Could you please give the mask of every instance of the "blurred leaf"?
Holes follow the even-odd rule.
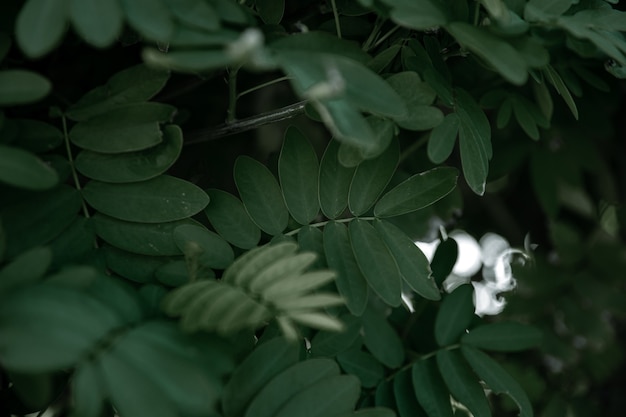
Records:
[[[463,335],[461,341],[463,344],[487,350],[502,351],[516,351],[528,349],[537,346],[541,341],[542,334],[537,328],[519,323],[515,322],[499,322],[484,325],[471,329],[469,333]]]
[[[440,124],[443,119],[443,113],[437,108],[430,106],[436,98],[436,93],[428,84],[422,81],[417,73],[410,71],[393,74],[387,80],[394,90],[400,95],[407,106],[407,112],[399,117],[394,118],[400,127],[410,130],[428,130]]]
[[[372,388],[376,386],[383,377],[384,373],[384,368],[371,354],[363,351],[354,349],[337,354],[337,360],[346,373],[357,376],[364,388]]]
[[[320,164],[319,173],[319,187],[318,192],[321,209],[325,216],[331,219],[335,219],[340,216],[348,205],[348,197],[350,186],[355,170],[352,168],[347,168],[340,164],[337,156],[339,148],[339,143],[333,140],[329,144],[325,151]]]
[[[319,166],[315,152],[312,146],[303,134],[294,127],[290,127],[286,132],[278,163],[278,170],[282,191],[287,208],[296,221],[304,226],[315,219],[319,211],[318,192],[318,178]]]
[[[231,194],[217,189],[208,189],[207,193],[210,199],[210,202],[204,211],[215,230],[225,239],[232,244],[243,249],[250,249],[256,246],[260,240],[261,234],[260,229],[251,219],[240,200]]]
[[[446,296],[443,300],[435,321],[435,337],[439,346],[444,347],[457,342],[469,326],[474,316],[473,291],[473,286],[470,284],[465,284],[458,287],[451,293]]]
[[[521,100],[516,99],[512,101],[512,109],[516,119],[518,123],[522,128],[526,134],[530,137],[535,140],[539,140],[540,135],[535,121],[531,112],[528,108],[526,102]]]
[[[392,143],[383,153],[376,158],[365,161],[358,166],[351,181],[349,190],[348,203],[351,212],[356,216],[362,215],[371,208],[382,193],[389,182],[395,171],[398,163],[400,154],[398,141]]]
[[[364,344],[376,359],[389,368],[397,368],[401,366],[404,361],[405,357],[403,342],[383,314],[370,308],[367,308],[362,318],[362,324],[363,328],[362,335]]]
[[[360,269],[367,281],[370,287],[386,303],[391,306],[398,307],[401,303],[401,276],[395,261],[386,245],[377,232],[367,221],[357,219],[350,222],[349,229],[349,233],[350,241],[355,258]]]
[[[257,11],[264,23],[269,24],[279,24],[282,19],[284,13],[285,5],[284,0],[256,0],[256,5]]]
[[[476,417],[491,417],[491,411],[483,390],[478,379],[470,367],[464,359],[460,352],[442,349],[438,351],[436,357],[439,370],[445,382],[454,398],[459,401]]]
[[[382,72],[396,57],[402,48],[399,44],[395,44],[379,53],[367,63],[368,68],[377,73]]]
[[[427,417],[425,412],[417,400],[413,384],[411,371],[409,368],[398,373],[393,380],[393,387],[395,400],[399,417]]]
[[[69,11],[69,16],[75,29],[82,38],[92,45],[101,48],[107,47],[114,42],[121,32],[123,27],[123,16],[121,8],[117,0],[69,0],[70,4]]]
[[[148,180],[166,172],[178,158],[182,149],[183,141],[182,131],[175,125],[168,125],[163,128],[163,142],[147,150],[120,154],[106,154],[84,150],[79,153],[75,160],[76,169],[82,174],[92,179],[112,183],[124,183]]]
[[[364,64],[370,60],[370,56],[360,48],[357,42],[337,38],[335,35],[325,32],[312,30],[305,32],[292,34],[288,36],[284,36],[279,38],[270,44],[271,48],[281,51],[301,51],[311,53],[322,53],[342,56]]]
[[[222,396],[222,407],[226,416],[242,416],[250,403],[259,392],[275,377],[298,361],[298,345],[289,343],[281,338],[276,338],[259,345],[244,360],[233,373],[225,387]]]
[[[72,380],[72,388],[73,410],[77,415],[88,417],[99,417],[101,414],[106,395],[98,370],[92,361],[83,361],[77,368],[74,373]]]
[[[344,324],[344,330],[340,332],[319,331],[311,340],[311,352],[313,356],[333,357],[349,349],[359,337],[361,329],[361,321],[356,317],[350,314],[347,314],[340,317],[340,319]]]
[[[434,128],[431,132],[427,148],[429,158],[433,163],[440,164],[449,158],[454,148],[459,129],[460,122],[457,113],[451,113],[446,115],[442,122]]]
[[[0,144],[0,182],[2,182],[20,188],[34,190],[44,190],[52,188],[60,181],[57,172],[33,154],[27,151],[21,149]]]
[[[234,170],[234,176],[236,185],[247,212],[260,229],[271,235],[279,235],[287,226],[289,215],[278,183],[267,167],[252,158],[245,156],[241,156],[236,159]]]
[[[577,2],[574,0],[552,0],[548,1],[538,0],[530,0],[526,6],[525,17],[528,18],[530,13],[534,14],[539,13],[549,15],[557,16],[562,14],[569,9],[572,4]]]
[[[112,217],[122,220],[146,223],[152,223],[169,222],[183,219],[193,216],[205,208],[209,202],[209,198],[202,189],[191,183],[171,176],[162,175],[152,179],[136,183],[118,184],[111,184],[94,181],[89,182],[83,189],[83,195],[86,201],[97,210]],[[118,203],[124,201],[123,205]]]
[[[428,359],[418,360],[412,367],[412,379],[414,388],[414,392],[418,401],[428,416],[433,417],[453,417],[453,413],[450,400],[450,395],[438,369],[434,357]]]
[[[368,287],[367,282],[358,265],[353,252],[347,228],[343,224],[335,222],[330,222],[325,226],[323,234],[325,254],[329,267],[337,272],[336,285],[339,292],[344,298],[347,306],[351,313],[357,316],[362,315],[367,304],[368,294]]]
[[[43,153],[54,149],[60,146],[63,142],[63,133],[56,127],[47,123],[36,120],[26,119],[17,119],[16,122],[18,129],[18,137],[16,145],[29,151],[36,153]]]
[[[112,110],[122,105],[142,102],[150,99],[163,88],[169,77],[169,73],[164,71],[150,68],[145,65],[139,64],[125,69],[113,75],[104,85],[94,88],[82,96],[76,103],[69,107],[66,113],[67,117],[75,121],[83,121],[92,117]]]
[[[32,71],[17,69],[13,69],[7,70],[0,70],[0,106],[10,106],[30,103],[40,100],[48,95],[52,88],[50,81],[46,78]]]
[[[9,292],[21,287],[40,281],[51,264],[52,256],[50,249],[43,247],[39,247],[23,252],[0,270],[0,294]]]
[[[17,43],[25,54],[31,58],[38,58],[46,54],[56,47],[61,40],[66,29],[66,21],[68,17],[69,9],[69,0],[28,0],[21,9],[17,17],[15,24],[15,30]]]
[[[121,4],[126,16],[128,23],[142,35],[151,40],[163,42],[167,42],[171,37],[174,30],[174,24],[173,17],[166,3],[162,0],[121,0]]]
[[[541,150],[531,154],[530,163],[530,176],[532,183],[534,192],[542,208],[549,218],[555,218],[560,208],[557,179],[550,175],[554,167],[554,158],[553,153]]]
[[[69,133],[72,143],[84,149],[104,153],[121,153],[145,150],[161,143],[163,139],[159,124],[171,121],[176,110],[173,106],[159,103],[146,102],[120,106],[75,125]]]
[[[470,347],[463,346],[461,349],[464,357],[469,363],[474,371],[485,383],[491,390],[498,394],[506,394],[512,398],[518,405],[520,412],[520,417],[533,417],[533,407],[526,394],[520,386],[497,362],[481,351]]]
[[[421,296],[430,300],[439,300],[441,297],[437,286],[431,276],[432,272],[428,260],[422,252],[406,234],[392,224],[385,221],[376,220],[374,224],[398,266],[402,279],[415,291]]]
[[[0,33],[0,61],[2,61],[6,56],[10,50],[12,45],[12,41],[8,34],[4,32]]]
[[[154,275],[156,270],[166,262],[165,258],[153,256],[140,255],[118,249],[112,246],[107,245],[102,248],[106,262],[107,267],[113,272],[129,280],[140,283],[146,283],[153,282],[155,278]]]
[[[226,269],[234,260],[234,254],[232,248],[225,240],[215,233],[203,227],[192,225],[182,225],[175,228],[173,234],[174,240],[180,250],[189,257],[197,257],[199,262],[204,266],[216,269]]]
[[[382,1],[392,7],[391,14],[390,14],[393,21],[400,25],[419,30],[425,30],[439,26],[443,26],[448,22],[448,17],[438,2],[431,0],[424,0],[417,2],[406,0],[395,1],[389,0]]]
[[[177,261],[171,261],[163,264],[154,271],[154,276],[159,283],[169,286],[178,287],[190,282],[190,275],[186,260],[181,259]],[[202,269],[202,278],[211,279],[215,278],[215,274],[212,270],[204,268],[206,269]]]
[[[219,17],[212,4],[202,0],[165,0],[173,16],[183,24],[190,27],[206,31],[214,31],[218,30],[220,26]]]
[[[142,52],[142,57],[145,63],[153,67],[155,67],[163,71],[164,69],[192,73],[203,72],[232,65],[235,60],[232,55],[228,53],[226,49],[206,49],[190,50],[184,49],[171,51],[164,53],[154,48],[145,48]]]

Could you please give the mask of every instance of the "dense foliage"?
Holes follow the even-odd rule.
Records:
[[[78,416],[369,417],[534,416],[622,416],[625,405],[623,363],[626,251],[623,241],[625,181],[623,80],[626,76],[626,15],[617,1],[603,0],[241,0],[8,0],[0,4],[0,416],[42,413]],[[469,274],[458,273],[462,237],[482,243],[483,257]],[[496,296],[488,300],[501,314],[493,316],[478,308],[488,286]],[[413,244],[440,241],[432,257]]]

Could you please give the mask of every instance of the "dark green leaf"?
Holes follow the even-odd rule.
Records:
[[[320,115],[322,120],[336,139],[342,142],[358,148],[363,152],[372,152],[379,147],[376,135],[364,116],[351,104],[344,98],[339,99],[328,99],[318,102],[312,102],[315,108]]]
[[[533,417],[533,407],[526,394],[517,382],[498,363],[483,352],[473,348],[463,346],[461,349],[464,356],[471,366],[474,371],[485,383],[491,390],[498,394],[506,394],[512,398],[518,405],[520,412],[520,417]]]
[[[159,103],[146,102],[121,106],[77,124],[70,130],[70,139],[76,145],[84,149],[104,153],[121,153],[144,150],[159,144],[164,139],[158,124],[170,121],[176,110],[173,106]]]
[[[404,346],[400,338],[383,314],[370,308],[367,308],[362,318],[363,334],[362,332],[363,341],[368,350],[382,363],[389,368],[398,368],[404,361],[405,357],[404,350]]]
[[[389,250],[374,227],[370,225],[367,221],[357,219],[350,222],[349,229],[350,242],[354,253],[355,258],[361,271],[365,277],[369,285],[374,291],[386,303],[391,306],[398,307],[401,303],[401,276],[394,259]]]
[[[234,176],[236,185],[247,212],[260,229],[271,235],[279,235],[287,226],[289,216],[278,182],[266,166],[247,156],[241,156],[235,161]]]
[[[375,216],[380,217],[392,217],[412,212],[426,207],[438,201],[447,195],[456,187],[456,183],[458,176],[458,172],[455,168],[449,167],[438,167],[422,173],[416,174],[399,184],[382,196],[376,205],[374,211]]]
[[[556,70],[552,66],[548,65],[543,71],[543,72],[547,79],[553,86],[561,96],[572,113],[575,119],[578,120],[578,111],[577,107],[569,90]]]
[[[399,44],[395,44],[379,53],[372,59],[367,63],[368,68],[377,73],[379,73],[385,69],[396,57],[402,48]]]
[[[347,307],[353,315],[360,316],[363,312],[367,304],[368,294],[368,287],[367,282],[360,269],[355,258],[350,241],[347,228],[342,223],[330,222],[324,227],[324,248],[326,257],[329,267],[336,271],[338,275],[335,281],[339,292],[344,297]]]
[[[483,325],[470,330],[468,334],[463,335],[461,341],[464,344],[478,348],[497,351],[516,351],[523,350],[538,346],[541,342],[542,334],[537,328],[519,323],[513,322],[501,322]]]
[[[420,360],[415,363],[412,368],[412,378],[415,394],[419,403],[426,412],[429,417],[453,417],[453,413],[450,400],[450,395],[438,369],[434,358],[428,358],[430,359]]]
[[[16,145],[34,153],[43,153],[54,149],[60,146],[63,142],[63,134],[59,129],[47,123],[35,120],[25,119],[19,119],[15,121],[18,128],[18,136]]]
[[[169,222],[184,219],[192,216],[203,210],[209,202],[209,198],[204,191],[192,183],[170,176],[163,175],[152,179],[138,183],[118,184],[111,184],[93,181],[87,184],[83,190],[83,195],[86,201],[95,209],[105,214],[122,220],[145,223],[154,223]],[[121,200],[125,204],[120,204]]]
[[[170,39],[174,30],[174,23],[173,18],[166,4],[163,0],[120,0],[129,24],[142,35],[147,38],[155,41],[166,42]]]
[[[445,347],[458,341],[468,327],[474,317],[473,288],[472,284],[465,284],[460,286],[444,298],[435,321],[435,338],[440,347]]]
[[[340,216],[347,206],[350,186],[354,173],[355,169],[345,167],[339,163],[338,157],[339,143],[331,140],[323,156],[320,164],[319,179],[319,200],[322,211],[327,218],[334,219]]]
[[[325,267],[326,263],[324,251],[323,237],[323,233],[318,227],[308,226],[303,226],[298,233],[298,245],[302,251],[306,251],[313,252],[317,255],[317,259],[313,265],[315,267]]]
[[[319,165],[314,149],[304,135],[296,127],[290,127],[286,132],[278,163],[278,170],[280,182],[286,205],[294,219],[299,223],[305,225],[315,219],[319,211],[318,192],[318,179]]]
[[[49,267],[52,259],[51,249],[39,247],[22,253],[9,264],[0,269],[0,294],[5,293],[20,287],[35,283],[42,278]]]
[[[312,54],[321,53],[339,55],[356,61],[365,64],[370,60],[370,56],[362,50],[356,42],[343,39],[339,39],[334,35],[326,32],[318,31],[306,31],[308,32],[296,33],[287,36],[283,36],[270,44],[271,47],[280,51],[304,51]]]
[[[103,86],[96,87],[82,96],[80,100],[70,107],[66,113],[67,117],[76,121],[83,121],[99,114],[104,113],[124,104],[136,103],[148,100],[163,88],[169,77],[169,73],[164,71],[150,68],[142,64],[130,67],[113,75]]]
[[[438,351],[436,358],[440,372],[453,397],[460,402],[476,417],[491,417],[491,412],[484,391],[475,375],[461,354],[458,350],[453,351],[443,349]]]
[[[530,0],[526,6],[525,17],[528,18],[530,13],[534,14],[539,13],[547,15],[557,16],[562,14],[569,9],[572,4],[577,2],[574,0]]]
[[[61,40],[66,29],[66,22],[69,9],[69,2],[66,0],[56,0],[52,1],[44,0],[28,0],[21,9],[17,17],[15,24],[15,30],[17,42],[26,55],[32,58],[39,58],[52,50]]]
[[[256,246],[260,240],[261,234],[260,229],[251,219],[240,200],[227,192],[215,189],[208,189],[207,193],[210,199],[210,203],[204,210],[212,226],[222,237],[232,244],[243,249],[250,249]]]
[[[106,154],[84,150],[78,154],[75,161],[76,169],[89,178],[105,182],[118,183],[136,182],[153,178],[166,172],[178,158],[182,149],[183,141],[182,132],[177,125],[168,125],[163,128],[163,142],[152,148],[142,151],[119,154]]]
[[[538,140],[540,136],[536,123],[531,112],[524,101],[518,99],[512,102],[512,109],[516,119],[518,123],[522,128],[526,134],[534,140]]]
[[[395,74],[387,79],[388,82],[396,92],[400,95],[407,106],[407,112],[399,117],[394,118],[400,127],[410,130],[428,130],[440,124],[443,119],[443,113],[437,108],[430,106],[436,98],[436,93],[428,84],[422,81],[417,73],[410,71]]]
[[[63,230],[63,232],[48,244],[53,253],[53,266],[56,267],[70,263],[76,263],[84,260],[86,256],[93,251],[95,247],[96,237],[91,220],[81,216],[77,216],[73,222]]]
[[[57,185],[59,178],[57,172],[37,157],[31,153],[21,149],[4,145],[0,145],[0,182],[2,182],[20,188],[34,190],[44,190],[49,189]]]
[[[262,20],[267,24],[279,24],[282,19],[284,13],[285,5],[284,0],[256,0],[256,5],[257,11]]]
[[[427,150],[429,158],[433,163],[440,164],[450,157],[454,148],[459,129],[460,122],[457,113],[450,113],[445,117],[441,123],[432,130],[428,143]]]
[[[31,103],[46,97],[51,90],[52,86],[48,79],[34,72],[26,70],[15,69],[13,70],[0,70],[0,106],[10,106]]]
[[[289,343],[281,338],[275,338],[256,347],[254,351],[245,359],[234,372],[225,387],[222,396],[222,406],[226,416],[235,417],[242,416],[249,404],[254,398],[268,383],[273,378],[284,370],[296,363],[298,359],[298,345]]]
[[[441,297],[437,286],[431,276],[432,272],[428,260],[422,252],[406,234],[392,224],[385,221],[376,220],[375,226],[395,260],[404,281],[415,291],[424,298],[431,300],[439,300]]]
[[[181,286],[190,282],[191,279],[189,269],[186,261],[181,259],[177,261],[171,261],[163,264],[154,271],[154,276],[158,282],[168,286],[177,287]],[[215,278],[215,273],[209,269],[202,269],[202,278],[211,279]]]
[[[136,254],[107,245],[102,248],[105,256],[107,267],[113,272],[125,278],[135,282],[144,283],[154,282],[154,275],[156,270],[166,262],[166,259],[162,257],[141,255]]]
[[[78,34],[89,43],[94,46],[102,48],[106,47],[113,43],[119,35],[123,27],[123,15],[118,0],[70,0],[69,16]]]
[[[396,375],[393,381],[393,385],[394,395],[399,417],[427,417],[425,412],[417,400],[413,384],[411,371],[410,369],[406,369]]]
[[[234,262],[234,254],[230,245],[218,235],[203,227],[192,225],[181,225],[176,228],[173,234],[174,240],[181,251],[190,257],[197,257],[200,263],[211,268],[220,269],[224,269]]]
[[[212,4],[203,0],[165,0],[172,13],[183,25],[205,31],[214,31],[218,30],[220,26],[219,17],[214,9]]]
[[[319,331],[311,340],[311,351],[312,355],[317,356],[333,357],[348,350],[354,343],[360,335],[361,327],[361,321],[356,317],[350,314],[339,317],[344,324],[344,330],[340,332]]]
[[[76,370],[72,379],[72,387],[73,411],[78,415],[86,417],[100,417],[102,410],[102,406],[105,399],[106,393],[105,389],[102,385],[98,371],[92,361],[83,361]]]
[[[443,26],[447,23],[448,19],[447,15],[438,2],[431,0],[424,0],[417,2],[406,0],[397,1],[385,0],[383,1],[393,7],[391,11],[391,17],[397,24],[419,30],[425,30],[439,26]]]
[[[358,377],[361,383],[364,388],[372,388],[376,386],[383,377],[384,373],[384,369],[380,362],[375,359],[371,354],[360,350],[350,350],[337,354],[337,360],[346,373],[354,375]]]
[[[383,153],[376,158],[365,161],[358,166],[351,181],[348,198],[348,205],[351,211],[355,216],[359,216],[365,213],[371,208],[382,193],[389,182],[395,171],[399,160],[399,146],[397,141],[393,141],[390,145]]]
[[[4,60],[12,45],[12,41],[8,34],[4,32],[0,33],[0,61]]]

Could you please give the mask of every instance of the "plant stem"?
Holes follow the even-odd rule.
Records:
[[[412,144],[404,151],[402,153],[400,157],[400,164],[414,152],[423,146],[428,142],[429,136],[428,134],[425,134]]]
[[[336,28],[337,36],[340,40],[342,38],[341,29],[339,19],[339,17],[336,5],[336,0],[331,0],[331,2],[334,18]]]
[[[321,222],[308,225],[308,226],[313,227],[322,227],[329,223],[329,222],[334,221],[338,223],[347,223],[355,219],[357,219],[357,217],[351,217],[349,218],[342,219],[336,220],[329,220]],[[295,229],[285,234],[285,236],[292,236],[298,233],[302,228],[302,227]],[[376,219],[376,217],[358,217],[358,219],[369,221],[372,221]]]
[[[228,76],[229,102],[227,113],[227,117],[226,122],[229,123],[235,121],[236,117],[237,92],[237,75],[239,68],[230,68]]]
[[[377,18],[373,27],[372,31],[362,46],[362,50],[366,52],[368,52],[370,48],[371,50],[372,44],[378,35],[380,29],[384,23],[385,22],[378,17]]]
[[[439,351],[444,350],[454,350],[460,348],[460,344],[453,344],[433,351],[428,353],[424,355],[419,356],[417,359],[410,362],[396,371],[389,375],[386,379],[386,381],[390,381],[394,378],[399,374],[411,368],[416,362],[426,360],[436,355]]]
[[[71,171],[75,187],[80,192],[82,189],[75,166],[74,159],[72,154],[68,131],[66,118],[64,114],[61,115],[65,146],[69,164],[70,164]],[[83,198],[81,197],[83,213],[86,218],[90,218],[89,210]]]
[[[289,80],[291,78],[288,76],[284,76],[279,78],[263,83],[237,94],[237,99],[240,98],[245,95],[266,87],[286,80]]]
[[[378,46],[387,39],[401,27],[397,25],[395,27],[390,30],[384,35],[377,40],[371,47],[372,48],[374,48]]]

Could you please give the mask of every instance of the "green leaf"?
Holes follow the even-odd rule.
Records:
[[[461,349],[463,355],[474,371],[485,383],[492,391],[498,394],[506,394],[512,398],[518,405],[520,412],[520,417],[533,417],[533,407],[526,394],[519,384],[495,361],[482,351],[469,347],[463,346]]]
[[[355,170],[354,168],[347,168],[340,164],[338,157],[339,143],[333,139],[328,145],[322,157],[319,170],[319,187],[318,192],[321,209],[325,216],[331,219],[335,219],[340,216],[348,205],[348,197],[350,186]]]
[[[376,386],[384,376],[384,369],[380,362],[377,360],[370,354],[361,350],[348,350],[337,355],[337,360],[346,373],[357,376],[364,388],[372,388]]]
[[[561,96],[572,113],[575,119],[578,120],[579,116],[577,107],[569,90],[556,70],[550,65],[547,65],[543,72],[547,79],[550,83],[557,91]]]
[[[396,375],[393,381],[393,387],[395,400],[399,417],[427,417],[425,412],[417,400],[412,379],[412,374],[410,369],[406,369]]]
[[[199,262],[204,266],[216,269],[226,269],[234,260],[234,254],[232,248],[225,240],[215,233],[203,227],[192,225],[181,225],[176,228],[173,234],[174,240],[181,251],[190,257],[197,257]]]
[[[531,0],[526,4],[525,17],[529,18],[531,13],[533,15],[539,13],[552,16],[558,16],[562,14],[568,10],[572,4],[577,2],[574,0]]]
[[[403,46],[395,44],[379,53],[372,59],[367,63],[368,68],[377,73],[381,73],[396,57]]]
[[[152,224],[142,223],[128,222],[116,219],[100,214],[96,214],[93,218],[97,235],[105,241],[113,246],[130,252],[142,255],[161,256],[169,256],[182,255],[182,253],[176,245],[172,235],[174,229],[180,225],[187,224],[199,224],[192,220],[188,219],[172,222]]]
[[[399,126],[405,129],[418,131],[431,129],[441,123],[444,117],[442,112],[437,108],[430,106],[436,98],[436,93],[428,84],[422,81],[417,73],[410,71],[394,74],[386,80],[399,95],[400,95],[407,106],[407,111],[404,115],[394,118]]]
[[[38,101],[47,96],[52,88],[50,81],[46,78],[32,71],[16,69],[10,70],[0,70],[0,106],[10,106],[30,103]]]
[[[326,99],[319,102],[313,101],[312,103],[326,126],[337,140],[355,147],[364,152],[371,152],[380,146],[376,143],[376,136],[374,132],[364,116],[352,105],[344,98],[339,99]]]
[[[72,380],[72,386],[73,410],[76,414],[86,417],[98,417],[101,415],[103,403],[105,399],[106,392],[100,380],[100,376],[97,369],[94,365],[92,361],[83,361],[74,373]]]
[[[169,77],[169,72],[154,69],[142,64],[127,68],[115,74],[103,85],[95,88],[85,94],[67,110],[66,114],[69,119],[76,121],[83,121],[94,116],[110,111],[122,105],[127,104],[143,102],[150,99],[163,88]]]
[[[358,265],[369,285],[381,298],[386,304],[396,307],[401,304],[401,276],[394,259],[389,250],[374,227],[370,225],[367,221],[357,219],[350,222],[349,229],[350,242]]]
[[[539,345],[542,338],[542,334],[537,328],[519,323],[515,322],[499,322],[484,325],[471,329],[469,333],[463,335],[461,342],[466,345],[488,350],[501,351],[518,351],[528,349]]]
[[[536,123],[531,111],[527,106],[527,103],[519,99],[517,99],[512,101],[512,109],[516,119],[518,123],[522,128],[526,134],[530,137],[535,140],[539,140],[540,134]]]
[[[305,390],[319,381],[324,380],[332,376],[339,375],[340,371],[336,363],[332,360],[319,358],[307,360],[296,364],[288,368],[276,376],[266,385],[261,390],[250,403],[244,417],[273,417],[292,397]]]
[[[438,201],[450,193],[456,187],[456,183],[458,176],[458,172],[455,168],[449,167],[439,167],[412,176],[396,186],[382,196],[376,205],[374,211],[375,216],[380,217],[392,217],[412,212],[426,207]]]
[[[121,106],[77,124],[70,130],[70,139],[76,145],[84,149],[104,153],[121,153],[145,150],[161,143],[163,135],[158,124],[167,122],[171,120],[176,110],[173,106],[157,103],[147,102]]]
[[[458,115],[455,113],[450,113],[445,117],[441,123],[432,130],[430,136],[427,147],[428,156],[431,161],[436,164],[440,164],[449,158],[454,148],[459,129],[460,121]]]
[[[183,138],[181,129],[175,125],[168,125],[163,128],[163,142],[147,150],[120,154],[106,154],[84,150],[77,155],[75,162],[76,169],[82,174],[92,179],[112,183],[124,183],[148,180],[166,172],[178,158],[182,149]]]
[[[176,287],[189,283],[191,279],[188,266],[186,261],[181,259],[177,261],[171,261],[163,264],[154,271],[154,276],[159,283],[169,286]],[[211,279],[215,279],[215,274],[211,269],[202,268],[202,278]]]
[[[279,24],[282,19],[284,13],[285,5],[285,0],[257,0],[256,5],[257,11],[264,23],[269,24]]]
[[[118,249],[112,246],[104,245],[102,249],[105,257],[107,267],[113,272],[129,280],[140,283],[149,283],[154,281],[154,275],[157,269],[165,263],[166,259],[162,257],[141,255],[136,254]]]
[[[231,194],[217,189],[208,189],[207,193],[210,199],[210,203],[204,210],[214,229],[225,239],[232,244],[243,249],[251,249],[257,245],[261,236],[261,232],[257,225],[251,219],[240,200]]]
[[[313,266],[314,267],[325,267],[326,265],[323,242],[323,232],[319,227],[305,226],[299,230],[297,237],[298,237],[298,244],[302,251],[307,251],[316,253],[317,259]]]
[[[14,259],[7,265],[0,269],[0,294],[8,292],[27,285],[32,284],[42,279],[50,265],[52,260],[52,254],[49,248],[40,247],[21,253],[18,257]]]
[[[31,153],[21,149],[4,145],[0,145],[0,182],[24,189],[37,190],[44,190],[49,189],[57,185],[59,178],[57,172],[37,157]]]
[[[11,48],[12,44],[12,41],[8,34],[4,32],[3,32],[1,33],[0,34],[0,61],[4,60],[4,59],[8,53]]]
[[[78,34],[89,43],[94,46],[101,48],[107,47],[113,43],[119,35],[123,27],[123,15],[118,0],[70,0],[69,16]]]
[[[459,401],[476,417],[491,417],[491,411],[483,390],[476,376],[472,371],[470,367],[464,359],[460,352],[442,349],[438,351],[436,357],[438,366],[441,374],[445,382],[454,398]]]
[[[39,58],[52,50],[61,40],[66,29],[66,22],[69,9],[69,0],[28,0],[21,9],[17,17],[15,24],[15,30],[17,42],[20,47],[27,56],[31,58]]]
[[[424,298],[431,300],[439,300],[441,296],[437,287],[431,275],[432,271],[427,258],[407,235],[391,223],[384,221],[376,220],[374,224],[398,266],[402,279],[415,291]]]
[[[151,40],[163,42],[167,42],[171,37],[174,30],[174,23],[173,18],[167,5],[163,0],[121,0],[121,4],[124,10],[128,23],[143,36]]]
[[[241,156],[236,159],[234,170],[234,176],[236,185],[247,212],[260,229],[271,235],[279,235],[287,226],[289,216],[278,182],[266,166],[247,156]]]
[[[389,182],[395,171],[398,163],[400,154],[398,142],[394,141],[390,145],[383,153],[376,158],[365,161],[358,166],[351,181],[348,198],[348,205],[353,215],[359,216],[365,213],[371,208],[382,193]]]
[[[361,329],[361,320],[351,314],[347,314],[340,317],[340,319],[344,324],[344,330],[340,332],[319,331],[311,340],[311,354],[314,356],[333,357],[350,349],[350,348],[359,337]]]
[[[15,145],[35,153],[44,153],[60,146],[63,142],[63,133],[56,127],[47,123],[36,120],[24,119],[17,119],[16,122],[18,130],[18,137]]]
[[[190,27],[205,31],[217,31],[220,27],[219,17],[214,8],[213,4],[207,2],[203,0],[165,0],[173,16],[183,24]]]
[[[457,342],[469,326],[474,316],[473,291],[473,286],[470,284],[465,284],[460,286],[444,298],[435,321],[435,337],[439,346],[444,347]]]
[[[414,29],[421,30],[426,30],[434,27],[447,25],[448,17],[438,2],[431,0],[424,0],[417,2],[406,0],[395,1],[389,0],[382,1],[392,7],[390,15],[393,21],[400,25]]]
[[[360,48],[360,45],[356,42],[338,38],[334,35],[326,32],[310,30],[305,32],[298,32],[278,38],[270,44],[270,48],[285,52],[294,51],[301,51],[313,54],[322,53],[342,56],[364,64],[370,60],[370,56]]]
[[[286,205],[294,219],[302,225],[308,224],[315,219],[319,211],[319,205],[317,192],[318,188],[318,179],[319,165],[314,149],[304,135],[296,127],[290,127],[286,132],[278,163],[278,170],[280,182]]]
[[[526,61],[510,44],[486,30],[463,22],[454,22],[446,26],[446,30],[462,45],[482,58],[504,77],[508,81],[517,85],[522,85],[526,82],[528,75]]]
[[[367,304],[368,294],[368,287],[367,282],[360,269],[355,258],[350,241],[347,228],[340,223],[334,222],[330,222],[325,226],[323,238],[325,254],[329,267],[337,272],[337,277],[335,281],[340,295],[345,299],[348,308],[352,314],[359,316],[363,313]]]
[[[143,182],[123,184],[114,184],[92,181],[83,188],[83,197],[93,208],[105,214],[122,220],[145,223],[154,223],[169,222],[184,219],[192,216],[203,210],[209,202],[209,198],[202,189],[191,183],[171,176],[163,175]],[[121,200],[125,204],[119,204]]]
[[[274,417],[325,417],[329,415],[338,415],[351,412],[354,408],[361,392],[360,386],[358,378],[352,375],[338,375],[326,378],[314,384],[308,388],[295,395],[282,407]]]
[[[281,338],[276,338],[257,346],[244,360],[234,372],[224,388],[222,395],[222,407],[226,416],[234,417],[243,416],[250,403],[259,392],[277,375],[294,364],[298,361],[298,345],[289,343]]]
[[[428,359],[420,360],[415,363],[412,368],[412,378],[415,394],[419,403],[426,412],[429,417],[453,417],[453,414],[450,399],[450,395],[438,369],[434,357]]]
[[[362,318],[362,322],[363,330],[362,335],[364,344],[373,355],[377,359],[386,366],[390,368],[397,368],[401,366],[405,359],[404,346],[400,338],[383,314],[371,308],[367,308]]]

